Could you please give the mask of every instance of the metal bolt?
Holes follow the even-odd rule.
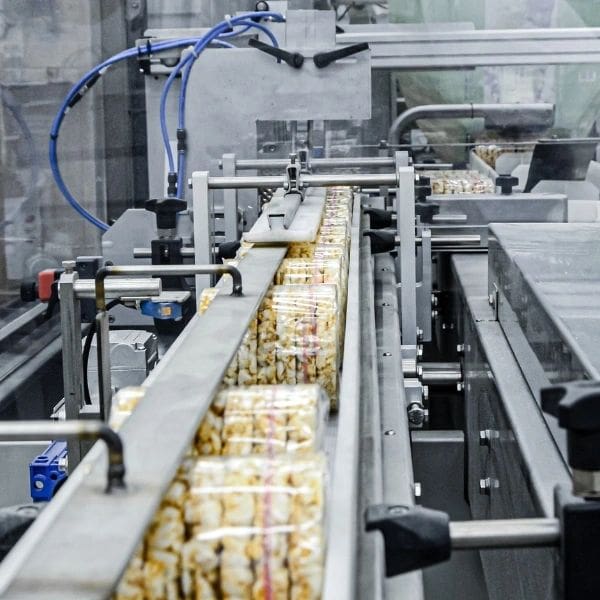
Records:
[[[422,329],[417,327],[416,331],[418,340],[422,340],[423,336],[424,333]]]
[[[494,478],[486,477],[488,478],[482,478],[479,482],[479,486],[480,494],[485,495],[491,495],[493,489],[497,489],[501,486],[498,480]]]
[[[459,344],[456,346],[456,350],[459,355],[460,355],[464,354],[465,346],[464,344]]]
[[[110,324],[114,323],[116,319],[114,315],[109,315],[108,320]]]
[[[437,310],[432,310],[431,314],[432,318],[433,319],[437,318],[438,314],[439,314]]]
[[[418,345],[417,348],[417,355],[418,357],[422,357],[423,355],[423,347],[422,345]]]
[[[410,423],[416,426],[422,426],[425,417],[423,405],[415,402],[409,406],[407,411],[408,419]]]
[[[490,447],[493,440],[499,438],[499,431],[490,429],[486,429],[484,430],[480,430],[479,435],[479,442],[480,446],[485,446]]]
[[[434,294],[432,294],[431,301],[432,306],[437,307],[438,305],[438,297]]]
[[[395,430],[386,430],[384,433],[385,436],[395,436],[396,434]]]
[[[43,481],[40,480],[36,480],[34,483],[34,487],[38,490],[42,490],[44,488],[44,484]]]
[[[488,297],[488,302],[490,306],[494,306],[495,302],[495,296],[492,292]]]
[[[68,260],[66,261],[62,261],[62,265],[66,274],[70,274],[73,273],[76,266],[76,262],[72,260]]]
[[[429,387],[427,386],[423,386],[422,391],[422,395],[424,400],[427,401],[429,398]]]
[[[462,392],[464,389],[464,384],[463,382],[459,382],[456,384],[456,388],[458,392]]]
[[[389,357],[393,355],[389,352],[383,352],[383,356],[385,357]]]

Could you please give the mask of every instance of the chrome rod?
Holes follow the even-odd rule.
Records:
[[[527,519],[489,520],[471,521],[460,521],[450,522],[450,536],[453,549],[486,549],[557,546],[560,541],[560,524],[558,519],[548,518],[533,518]]]
[[[307,187],[344,186],[381,186],[386,185],[393,186],[397,185],[397,178],[395,172],[385,174],[339,174],[317,175],[311,174],[303,175],[301,179],[302,185]],[[245,177],[208,177],[208,185],[209,189],[246,189],[268,187],[275,188],[282,187],[287,180],[282,176],[249,176]]]
[[[152,297],[159,296],[162,291],[162,286],[160,278],[148,278],[139,279],[109,278],[105,281],[105,293],[107,298],[138,297]],[[95,279],[77,279],[73,286],[75,294],[78,299],[95,299]]]

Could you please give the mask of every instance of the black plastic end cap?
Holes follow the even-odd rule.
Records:
[[[20,286],[20,297],[23,302],[32,302],[38,300],[38,287],[36,279],[29,279],[23,281]]]
[[[568,463],[574,469],[593,471],[600,470],[600,382],[592,381],[576,381],[548,387],[541,389],[541,405],[543,411],[558,418],[559,426],[567,430],[567,443]]]
[[[368,208],[364,210],[364,214],[370,217],[370,227],[376,230],[391,227],[393,223],[393,216],[391,212],[381,209],[372,208]]]
[[[386,576],[390,577],[440,563],[449,559],[451,554],[451,543],[448,515],[443,512],[424,508],[399,505],[386,505],[382,504],[368,507],[365,513],[365,521],[366,531],[380,530],[383,535],[385,546]]]
[[[166,198],[162,199],[152,199],[145,202],[145,209],[156,214],[157,229],[175,229],[177,224],[177,214],[187,208],[187,204],[184,200],[175,198]]]
[[[499,175],[496,179],[495,183],[496,187],[500,187],[501,193],[504,195],[510,195],[513,189],[519,182],[518,178],[508,175]]]

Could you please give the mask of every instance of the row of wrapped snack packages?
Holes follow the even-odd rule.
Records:
[[[286,257],[225,376],[223,388],[207,412],[192,445],[146,535],[115,592],[118,600],[196,599],[317,600],[321,595],[325,547],[325,516],[326,462],[322,452],[325,426],[329,408],[329,398],[336,399],[342,309],[345,298],[352,195],[338,189],[328,193],[319,239],[314,246],[330,244],[333,254],[322,258],[314,248],[311,261]],[[113,420],[116,426],[130,414],[140,397],[139,390],[117,395]],[[200,301],[200,313],[207,308],[217,292],[211,289]],[[348,209],[346,225],[339,222],[345,202]],[[335,214],[327,214],[330,207],[336,207]]]
[[[225,386],[265,384],[286,384],[319,383],[325,390],[331,400],[332,409],[337,407],[338,375],[343,344],[347,287],[347,275],[352,203],[352,192],[336,190],[328,193],[325,203],[323,222],[315,243],[301,246],[311,248],[312,258],[289,258],[289,254],[296,255],[292,245],[258,311],[248,328],[237,354],[229,365],[223,381]],[[198,312],[204,313],[217,294],[218,288],[208,288],[201,293]],[[242,260],[248,248],[242,247],[238,260]]]
[[[325,523],[326,463],[322,452],[327,406],[326,396],[319,385],[259,386],[223,389],[218,395],[199,428],[197,435],[148,530],[117,587],[115,600],[243,599],[256,600],[276,599],[318,600],[322,586],[325,543]],[[143,387],[120,390],[115,399],[111,424],[119,428],[143,396]]]

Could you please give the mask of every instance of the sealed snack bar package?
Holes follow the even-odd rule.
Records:
[[[199,455],[220,455],[243,456],[252,454],[267,455],[284,453],[301,454],[322,450],[324,431],[329,406],[328,397],[317,384],[295,385],[296,386],[277,385],[253,386],[246,388],[231,388],[220,392],[205,417],[196,437],[195,447]]]
[[[319,383],[330,399],[333,408],[337,407],[337,383],[339,362],[338,349],[338,317],[337,292],[334,285],[311,285],[272,286],[272,311],[275,327],[276,337],[275,354],[277,383],[293,384],[302,383]],[[259,344],[259,354],[264,350]]]
[[[462,193],[471,194],[476,194],[493,193],[495,190],[495,184],[490,178],[473,170],[442,170],[440,171],[423,171],[423,175],[431,178],[432,190],[432,194],[458,194]]]
[[[325,547],[325,500],[326,478],[325,460],[322,454],[309,454],[300,458],[285,456],[234,458],[206,458],[188,457],[186,469],[181,469],[116,590],[115,598],[119,600],[198,599],[296,599],[317,600],[321,595]]]

